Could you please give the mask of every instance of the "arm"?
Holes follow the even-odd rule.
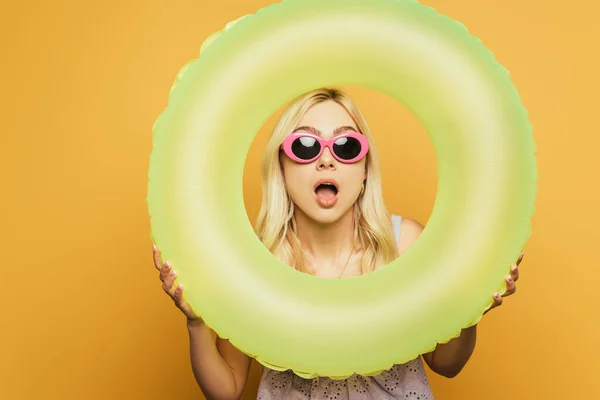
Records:
[[[445,377],[450,378],[457,376],[464,367],[470,358],[474,350],[476,342],[476,329],[477,325],[462,330],[459,337],[455,338],[444,344],[438,344],[434,351],[423,355],[423,358],[429,367],[435,372]]]
[[[435,372],[443,376],[450,378],[455,377],[463,368],[472,355],[476,341],[476,325],[466,329],[463,329],[459,337],[455,338],[444,344],[440,344],[430,353],[424,354],[423,358],[429,367]],[[421,224],[414,220],[407,218],[403,218],[401,228],[402,232],[398,248],[400,255],[402,254],[417,240],[424,228]]]
[[[200,319],[199,321],[188,321],[187,325],[190,341],[190,357],[195,378],[207,400],[236,400],[240,398],[245,388],[251,362],[251,358],[233,346],[229,341],[218,338],[216,344],[211,331]]]
[[[154,247],[153,252],[155,266],[159,272],[160,279],[163,283],[163,290],[171,297],[175,304],[183,313],[186,317],[190,343],[190,355],[192,367],[195,378],[203,393],[208,400],[236,400],[240,398],[243,392],[247,379],[251,362],[251,358],[237,349],[228,341],[217,338],[216,344],[211,330],[200,317],[195,314],[191,307],[183,298],[183,286],[174,284],[177,275],[168,262],[163,264],[158,248]]]

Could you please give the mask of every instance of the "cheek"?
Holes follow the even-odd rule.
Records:
[[[310,174],[309,167],[304,165],[297,164],[290,161],[283,164],[284,170],[284,177],[286,184],[288,192],[292,195],[300,194],[306,191],[307,184],[310,185]]]
[[[363,182],[366,178],[366,171],[364,165],[352,165],[347,167],[349,168],[344,172],[344,181],[346,182],[351,186],[360,188]]]

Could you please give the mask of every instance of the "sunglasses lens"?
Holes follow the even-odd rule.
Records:
[[[316,139],[309,137],[300,137],[292,143],[291,149],[295,156],[303,160],[307,160],[311,159],[315,157],[319,154],[321,145],[319,143]]]
[[[356,158],[360,153],[362,148],[360,143],[357,139],[350,137],[342,137],[334,142],[333,149],[336,155],[340,158],[344,160],[350,160]]]

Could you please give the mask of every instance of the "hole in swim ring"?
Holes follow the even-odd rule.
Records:
[[[437,165],[431,140],[422,124],[408,109],[387,95],[362,87],[338,87],[354,101],[363,115],[372,135],[379,160],[379,173],[383,204],[393,214],[417,220],[423,225],[427,224],[435,202],[437,186]],[[307,178],[323,177],[324,181],[311,186],[313,201],[303,195],[297,185],[289,191],[299,198],[298,203],[311,210],[304,210],[295,204],[296,212],[303,212],[320,220],[324,226],[353,206],[345,200],[344,194],[358,193],[360,186],[349,187],[339,170],[327,170],[328,167],[342,169],[348,166],[333,158],[333,166],[316,166],[321,160],[332,161],[333,154],[327,154],[318,160],[305,164],[296,163],[293,167],[302,172],[308,167]],[[263,187],[261,172],[261,162],[264,152],[268,151],[269,139],[288,104],[284,104],[273,113],[257,134],[249,150],[244,167],[243,187],[244,199],[247,215],[252,225],[256,229],[263,199],[263,190],[276,190],[281,183],[277,167],[270,168],[274,177],[270,189]],[[313,134],[317,133],[327,137],[327,133],[320,132],[319,126],[324,127],[343,125],[343,121],[328,121],[326,113],[311,117],[308,129],[301,130]],[[342,278],[360,275],[360,257],[353,256],[351,262],[354,271],[344,271]],[[264,213],[275,215],[284,215],[283,211],[265,203]],[[282,149],[272,147],[270,151],[275,151],[271,161],[286,155]],[[314,274],[321,277],[337,278],[332,271]],[[319,149],[311,149],[299,155],[314,156]],[[331,110],[331,118],[336,118],[335,111]],[[371,183],[367,177],[367,184],[376,184],[376,179]],[[281,132],[281,142],[286,134]],[[381,205],[364,204],[371,207]]]

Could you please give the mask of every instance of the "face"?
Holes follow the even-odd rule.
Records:
[[[363,182],[366,178],[366,156],[353,163],[343,162],[336,158],[329,147],[325,147],[320,155],[310,162],[302,163],[293,160],[282,151],[280,157],[288,192],[298,211],[303,213],[309,218],[319,223],[330,223],[335,221],[351,210],[361,191]],[[325,101],[312,106],[299,123],[294,131],[312,134],[324,139],[330,139],[351,132],[359,132],[352,118],[342,106],[333,101]],[[343,147],[338,154],[344,158]],[[336,146],[336,152],[341,148]]]

